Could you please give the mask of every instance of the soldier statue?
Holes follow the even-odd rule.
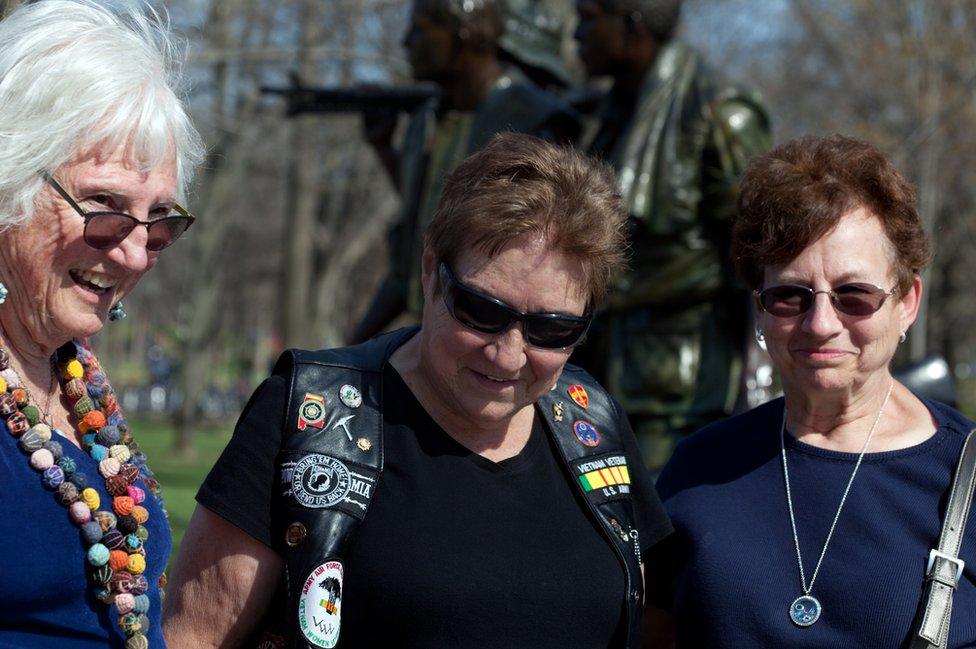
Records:
[[[750,336],[749,294],[734,276],[729,257],[730,226],[736,210],[736,184],[750,157],[771,147],[768,115],[755,94],[717,81],[693,49],[673,37],[678,23],[681,0],[578,0],[577,39],[580,57],[590,76],[610,76],[614,84],[597,110],[598,126],[583,136],[582,146],[591,154],[602,156],[615,167],[625,206],[630,214],[631,264],[619,279],[607,310],[599,315],[588,342],[573,358],[595,375],[626,408],[650,469],[662,467],[679,437],[730,413],[737,399],[745,349]]]
[[[391,127],[378,133],[367,127],[367,135],[396,183],[402,201],[401,216],[391,229],[389,272],[351,338],[353,343],[369,339],[395,322],[406,323],[418,320],[422,299],[420,280],[423,232],[438,201],[445,176],[468,155],[482,147],[496,133],[504,131],[524,132],[556,142],[573,142],[579,135],[579,120],[570,105],[539,87],[516,65],[507,61],[520,62],[520,55],[538,53],[521,38],[509,40],[504,60],[500,48],[506,22],[503,0],[413,0],[410,26],[404,40],[415,80],[433,82],[441,89],[440,97],[427,102],[410,116],[400,153],[394,156],[390,145]],[[559,70],[552,71],[552,58],[538,55],[526,65],[558,78]],[[530,9],[509,16],[509,23]]]

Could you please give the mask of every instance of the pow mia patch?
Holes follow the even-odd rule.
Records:
[[[334,508],[362,520],[365,515],[374,491],[378,474],[376,470],[350,462],[345,462],[331,456],[320,454],[303,455],[297,462],[283,462],[280,466],[281,475],[282,497],[293,497],[298,504],[311,508]]]

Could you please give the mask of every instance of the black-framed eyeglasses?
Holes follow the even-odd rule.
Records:
[[[523,313],[511,307],[501,300],[466,286],[458,280],[445,261],[439,264],[439,274],[445,306],[450,314],[462,325],[482,333],[497,334],[506,330],[515,322],[522,322],[524,338],[530,345],[545,349],[565,349],[580,344],[592,320],[592,315],[577,316],[555,313]]]
[[[175,213],[156,219],[144,221],[124,212],[108,211],[100,211],[86,212],[50,174],[41,172],[42,177],[84,220],[83,238],[87,245],[98,250],[110,249],[122,243],[137,226],[145,226],[147,230],[146,249],[154,252],[163,250],[172,244],[191,226],[196,218],[175,202],[172,208]]]
[[[868,316],[878,311],[888,297],[896,294],[897,286],[888,291],[880,287],[867,283],[849,283],[823,291],[815,291],[810,287],[789,284],[776,286],[754,291],[759,307],[764,311],[776,317],[787,318],[798,316],[810,311],[817,294],[827,294],[834,309],[839,313],[854,316]]]

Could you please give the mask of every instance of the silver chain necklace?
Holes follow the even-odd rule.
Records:
[[[789,611],[790,619],[799,627],[809,627],[818,620],[822,611],[822,606],[816,598],[810,595],[835,528],[851,487],[892,391],[893,384],[890,384],[885,397],[862,448],[847,484],[834,517],[809,584],[806,581],[791,494],[790,481],[786,456],[785,439],[786,409],[784,404],[783,419],[780,432],[782,461],[789,513],[803,593],[791,603]]]

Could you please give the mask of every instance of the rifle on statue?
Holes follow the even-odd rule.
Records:
[[[292,74],[290,87],[261,87],[262,94],[283,96],[286,103],[286,115],[290,117],[298,115],[316,113],[364,113],[374,111],[411,112],[421,105],[432,99],[440,96],[440,89],[435,84],[418,84],[402,86],[387,86],[367,84],[344,87],[325,87],[315,88],[304,86],[296,76]]]

